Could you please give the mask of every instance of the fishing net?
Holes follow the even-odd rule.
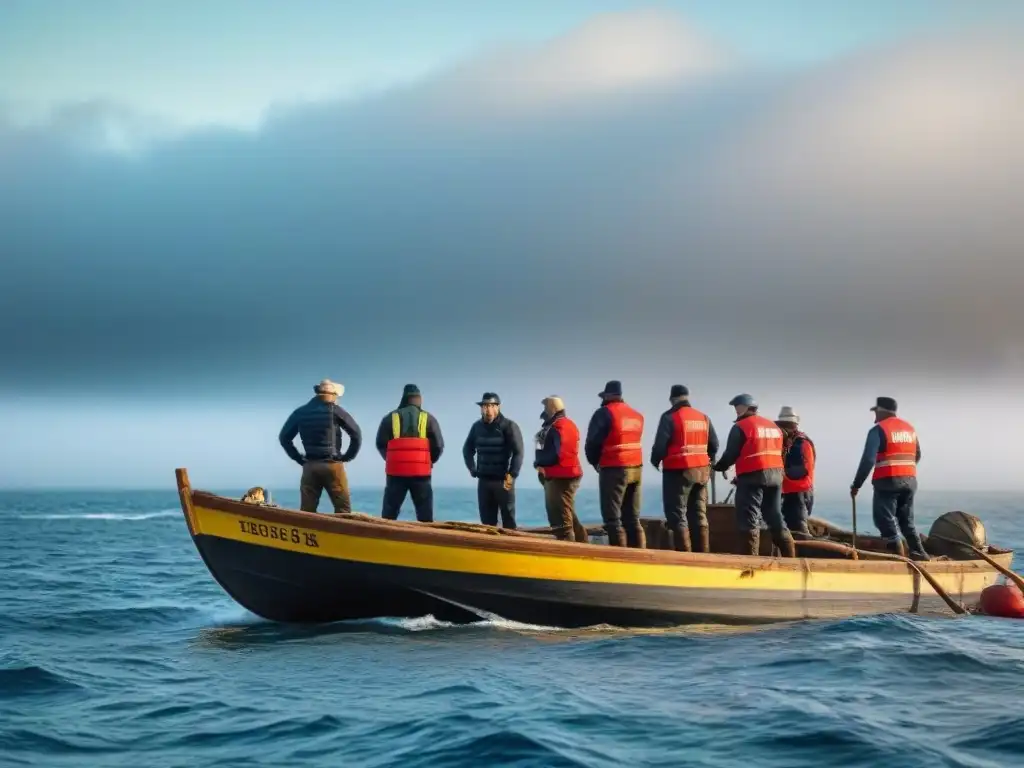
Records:
[[[962,511],[952,511],[943,514],[934,521],[927,537],[928,551],[934,555],[944,555],[954,560],[965,560],[976,559],[978,555],[971,549],[971,545],[986,552],[987,542],[985,527],[978,517]]]

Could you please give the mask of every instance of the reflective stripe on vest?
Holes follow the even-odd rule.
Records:
[[[710,465],[710,458],[707,452],[707,445],[709,434],[709,419],[705,414],[689,406],[685,406],[672,413],[673,431],[662,466],[662,470],[676,470],[706,467]]]
[[[782,453],[783,447],[783,437],[782,430],[769,420],[759,415],[755,414],[738,420],[736,424],[746,437],[735,466],[736,475],[740,475],[772,469],[782,469],[784,465]]]
[[[611,401],[604,406],[611,412],[612,424],[602,450],[599,462],[599,467],[638,467],[643,465],[642,436],[645,417],[622,401]]]
[[[401,418],[398,412],[391,413],[392,432],[393,438],[387,442],[385,475],[401,477],[422,477],[431,475],[432,465],[429,441],[426,436],[428,419],[428,413],[421,410],[418,416],[416,437],[401,437]]]
[[[577,478],[582,477],[583,473],[579,457],[580,441],[580,435],[577,425],[567,417],[558,417],[549,427],[557,431],[560,441],[558,460],[558,464],[553,466],[540,468],[544,477],[549,479],[570,478]]]
[[[885,438],[885,450],[877,454],[872,480],[890,477],[916,477],[916,467],[917,435],[912,425],[905,421],[896,417],[890,417],[878,422],[877,426],[881,429]]]

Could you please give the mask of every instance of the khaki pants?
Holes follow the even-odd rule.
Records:
[[[558,539],[583,543],[587,543],[589,538],[585,529],[576,515],[574,507],[575,495],[582,478],[555,478],[544,480],[544,490],[545,504],[549,525]]]
[[[337,462],[314,461],[304,464],[300,486],[300,510],[310,512],[316,512],[323,491],[326,491],[333,505],[335,513],[351,513],[351,501],[344,464]]]

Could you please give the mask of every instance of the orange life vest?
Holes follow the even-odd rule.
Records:
[[[812,490],[814,483],[815,461],[815,449],[812,441],[804,435],[797,439],[794,445],[799,441],[803,457],[803,463],[807,473],[805,477],[796,480],[783,476],[782,493],[786,494],[802,492]]]
[[[385,471],[387,476],[406,477],[423,477],[432,475],[432,465],[429,441],[426,436],[428,417],[427,412],[421,410],[418,416],[416,436],[401,437],[401,415],[396,411],[391,413],[392,431],[393,437],[387,442]]]
[[[872,480],[891,477],[916,477],[916,460],[917,438],[916,432],[911,424],[896,417],[890,417],[878,422],[877,426],[882,430],[885,440],[885,449],[877,454]]]
[[[552,422],[550,428],[555,430],[559,436],[560,441],[558,459],[558,464],[553,466],[540,468],[544,477],[552,479],[565,478],[578,478],[583,476],[582,466],[579,458],[580,440],[580,434],[577,426],[569,417],[561,416]]]
[[[771,469],[782,469],[784,465],[782,453],[783,445],[783,431],[771,421],[757,414],[740,419],[736,424],[746,437],[735,466],[736,475],[741,475]]]
[[[709,434],[709,421],[707,416],[698,410],[689,406],[685,406],[675,411],[672,416],[674,430],[661,466],[663,470],[679,470],[706,467],[710,465],[710,458],[707,451],[707,445]]]
[[[638,467],[643,465],[642,436],[645,417],[622,401],[611,401],[604,406],[611,412],[612,425],[601,452],[599,463],[599,467]]]

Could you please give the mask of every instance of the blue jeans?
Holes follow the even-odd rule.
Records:
[[[813,502],[813,494],[809,491],[782,494],[782,514],[789,531],[803,534],[809,538],[810,534],[807,522]]]
[[[902,537],[906,539],[908,548],[911,553],[921,555],[925,554],[922,542],[915,526],[913,504],[917,488],[915,482],[908,487],[892,490],[882,490],[877,487],[874,488],[872,510],[874,523],[885,542],[897,542]]]

